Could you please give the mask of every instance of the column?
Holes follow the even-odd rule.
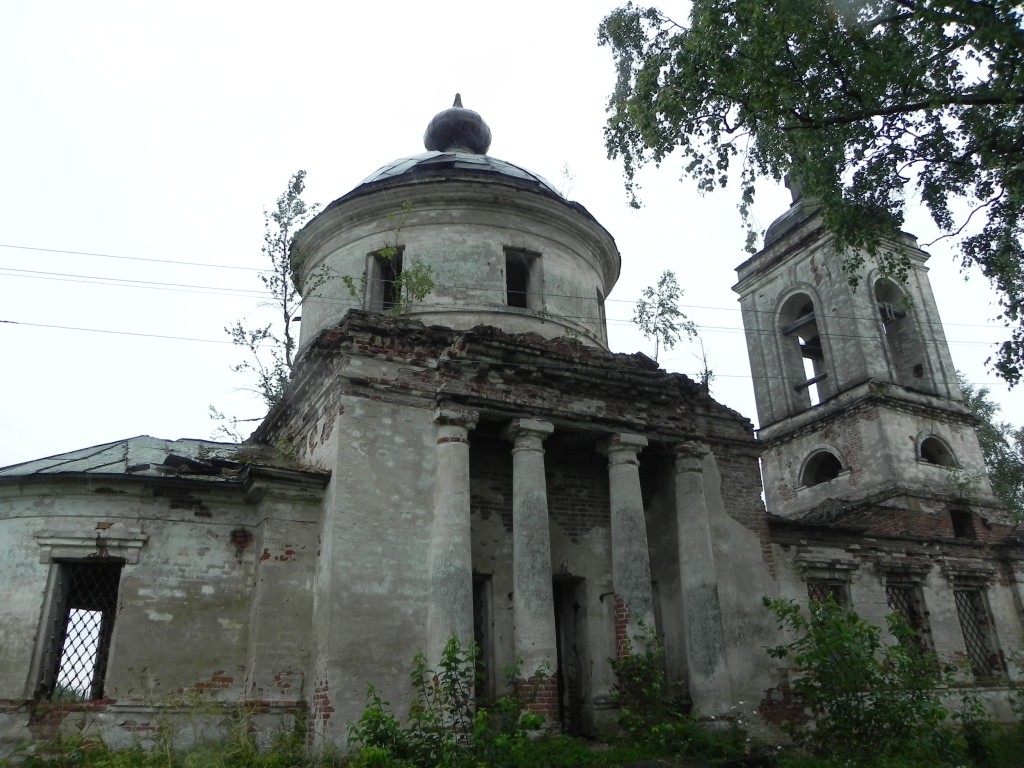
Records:
[[[463,649],[470,649],[474,640],[473,623],[472,561],[470,510],[470,474],[468,433],[477,423],[477,412],[441,408],[434,412],[437,431],[435,460],[434,511],[431,546],[430,603],[428,625],[428,658],[431,663],[437,662],[448,639],[453,636],[458,638]]]
[[[683,443],[676,447],[675,472],[675,485],[680,577],[682,592],[682,612],[688,683],[695,711],[708,715],[725,712],[732,704],[731,688],[725,656],[725,645],[707,504],[705,496],[702,463],[711,451],[703,443]]]
[[[548,514],[544,460],[543,442],[554,430],[550,423],[528,419],[517,419],[506,428],[505,436],[513,441],[513,605],[515,654],[522,662],[520,680],[528,699],[533,699],[531,709],[546,716],[550,723],[557,723],[557,657]]]
[[[638,453],[649,444],[644,436],[619,432],[598,445],[600,452],[608,457],[611,528],[613,585],[615,593],[615,623],[617,656],[624,656],[631,643],[635,652],[644,652],[642,631],[654,632],[654,612],[647,533],[639,475]]]

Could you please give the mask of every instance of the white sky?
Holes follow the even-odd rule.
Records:
[[[605,104],[614,79],[610,53],[596,46],[596,26],[616,2],[405,2],[375,3],[178,1],[174,2],[40,0],[5,4],[0,31],[0,321],[0,467],[143,433],[163,438],[210,437],[209,403],[242,418],[261,416],[264,410],[229,366],[243,358],[222,329],[238,317],[260,322],[268,310],[259,308],[262,217],[296,169],[307,169],[307,200],[328,204],[390,160],[422,151],[422,133],[430,118],[461,92],[466,107],[480,111],[495,135],[490,153],[539,173],[560,187],[566,164],[575,176],[569,190],[615,237],[623,257],[622,276],[607,305],[613,349],[651,353],[654,347],[629,324],[635,299],[665,269],[674,269],[685,289],[684,310],[701,326],[720,401],[756,419],[734,282],[736,265],[746,258],[733,189],[700,199],[672,164],[643,173],[645,208],[628,208],[618,163],[606,159],[602,133]],[[935,247],[931,274],[955,363],[975,382],[991,387],[1008,420],[1024,424],[1024,403],[983,366],[1002,334],[991,292],[980,278],[963,283],[950,248]],[[766,184],[755,211],[762,229],[787,208],[790,196],[780,185]],[[689,373],[698,370],[697,350],[684,344],[661,355],[664,367]],[[235,269],[155,263],[136,258],[227,265]],[[925,241],[933,236],[924,218],[907,226]],[[57,249],[132,258],[103,258],[30,249]],[[685,11],[665,3],[670,16],[685,17]]]

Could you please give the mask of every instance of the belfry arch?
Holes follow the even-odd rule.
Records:
[[[835,387],[829,376],[824,344],[814,301],[808,293],[801,292],[793,294],[786,299],[779,312],[778,320],[782,369],[786,382],[794,391],[798,411],[817,405],[835,393]]]
[[[890,279],[883,277],[875,280],[873,288],[874,299],[879,314],[880,328],[887,354],[893,382],[911,388],[932,390],[924,340],[914,316],[914,308],[908,296]]]

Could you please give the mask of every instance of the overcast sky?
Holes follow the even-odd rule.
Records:
[[[493,131],[491,154],[542,174],[588,208],[615,237],[623,257],[622,276],[607,305],[613,350],[653,352],[653,347],[629,322],[639,291],[673,268],[685,290],[684,309],[699,325],[716,378],[712,392],[722,402],[756,420],[738,305],[732,291],[736,267],[745,257],[734,189],[700,199],[671,162],[642,174],[644,209],[628,208],[619,164],[606,158],[602,134],[605,104],[614,78],[610,54],[596,45],[596,27],[614,2],[422,3],[241,2],[180,0],[174,3],[49,1],[6,3],[0,25],[0,86],[5,114],[0,122],[0,466],[142,434],[165,438],[211,437],[210,403],[241,418],[262,416],[263,408],[229,367],[243,358],[222,329],[239,317],[257,323],[270,315],[261,307],[262,212],[281,193],[294,170],[307,170],[307,200],[327,204],[390,160],[423,151],[422,134],[429,120],[461,91],[465,106],[481,113]],[[1024,406],[983,365],[1001,335],[991,292],[980,278],[964,283],[950,248],[936,246],[931,273],[955,363],[974,382],[990,386],[1009,420],[1024,424]],[[787,208],[790,196],[781,186],[767,183],[754,210],[762,229]],[[685,344],[661,355],[665,368],[691,373],[699,369],[698,350]],[[924,241],[932,239],[927,220],[919,218],[907,226]],[[686,17],[677,3],[670,15]]]

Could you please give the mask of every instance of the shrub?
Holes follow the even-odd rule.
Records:
[[[812,722],[789,724],[791,735],[816,756],[858,762],[874,761],[885,756],[912,755],[934,765],[949,761],[955,751],[951,736],[941,725],[949,714],[940,702],[936,690],[941,680],[940,666],[934,656],[923,652],[912,642],[913,632],[897,613],[887,617],[889,630],[898,642],[884,645],[879,628],[871,625],[854,612],[831,601],[811,604],[808,618],[793,600],[765,600],[765,605],[775,613],[780,626],[794,635],[792,642],[767,649],[770,657],[790,660],[798,673],[793,686],[805,703]]]
[[[349,742],[358,748],[353,764],[359,768],[452,768],[514,764],[517,745],[524,741],[528,731],[540,728],[544,719],[527,711],[527,702],[514,694],[502,697],[487,707],[475,708],[474,681],[477,665],[476,647],[464,649],[456,637],[447,641],[437,668],[431,668],[422,652],[414,657],[411,678],[414,695],[407,722],[402,724],[372,685],[368,689],[366,706],[360,718],[349,727]],[[519,675],[518,666],[506,671],[511,689]]]

